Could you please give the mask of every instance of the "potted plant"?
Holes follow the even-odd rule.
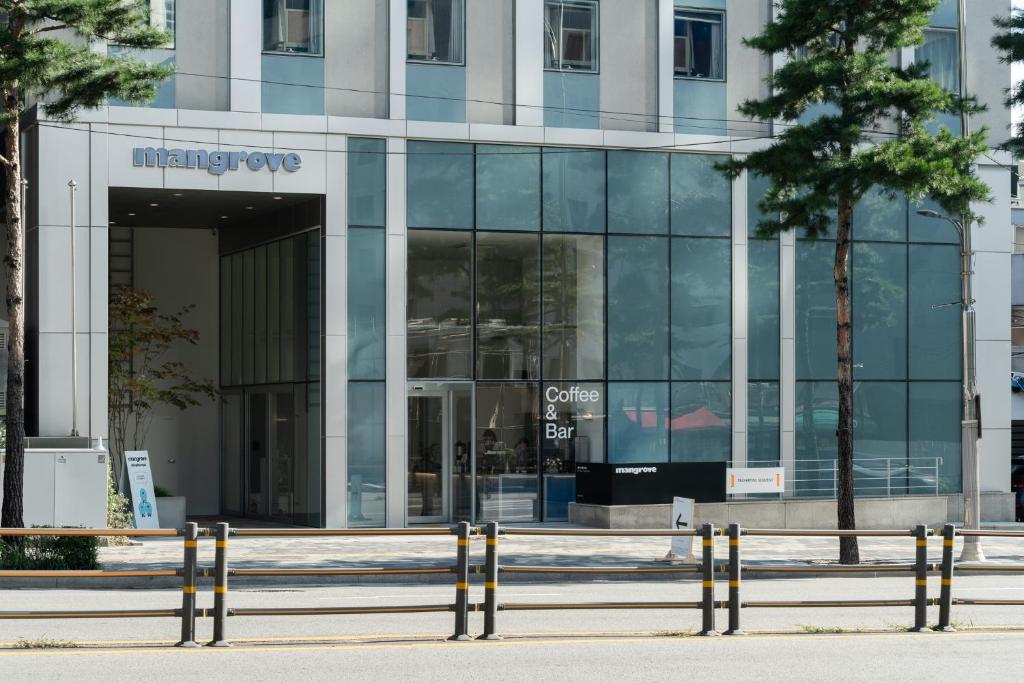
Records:
[[[161,528],[167,528],[180,529],[184,528],[186,520],[186,496],[175,496],[158,484],[154,489],[158,517]]]

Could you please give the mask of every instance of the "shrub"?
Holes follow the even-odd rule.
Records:
[[[98,553],[98,538],[89,536],[32,536],[19,538],[19,542],[10,542],[0,541],[0,569],[13,570],[94,570],[99,568]]]

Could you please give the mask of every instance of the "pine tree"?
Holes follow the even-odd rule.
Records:
[[[1024,62],[1024,10],[1012,10],[1010,17],[995,19],[994,24],[1003,31],[992,38],[991,44],[1001,53],[1001,60],[1005,63],[1019,63]],[[1016,125],[1009,140],[1003,143],[1003,147],[1013,153],[1016,158],[1024,155],[1024,121],[1020,121]],[[1024,81],[1020,81],[1011,88],[1006,103],[1009,107],[1020,106],[1024,105]]]
[[[48,120],[71,121],[80,109],[102,106],[110,96],[141,104],[155,97],[156,83],[170,76],[171,70],[122,55],[114,56],[92,49],[97,40],[132,48],[155,48],[170,40],[166,33],[150,26],[147,0],[0,0],[0,125],[3,131],[3,150],[0,158],[4,179],[4,205],[7,225],[6,294],[9,329],[5,468],[1,527],[23,527],[24,413],[24,324],[22,190],[22,172],[20,142],[20,119],[28,107],[39,102]]]
[[[875,186],[895,202],[900,194],[914,201],[930,196],[947,214],[975,219],[969,203],[987,199],[989,190],[974,172],[973,161],[987,149],[983,129],[962,138],[943,127],[932,133],[934,113],[979,112],[976,101],[946,91],[927,77],[927,64],[892,66],[898,50],[924,43],[924,29],[940,0],[778,0],[779,16],[758,35],[745,42],[767,56],[786,55],[786,61],[769,79],[772,95],[743,103],[738,110],[751,119],[787,121],[770,145],[743,157],[736,157],[719,168],[734,178],[746,169],[771,181],[759,208],[771,217],[758,223],[758,234],[765,238],[798,228],[812,240],[835,231],[834,277],[837,321],[838,443],[838,528],[854,530],[853,429],[853,372],[851,350],[851,302],[848,266],[854,210],[859,200]],[[840,562],[858,563],[859,553],[856,538],[840,539]],[[810,117],[810,107],[822,115]]]

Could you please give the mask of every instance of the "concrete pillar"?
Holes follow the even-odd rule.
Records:
[[[399,138],[392,138],[387,141],[388,158],[387,166],[386,290],[387,294],[386,338],[386,426],[387,444],[386,467],[386,522],[388,527],[401,527],[406,525],[407,458],[407,395],[406,246],[407,221],[406,204],[406,140]]]
[[[732,202],[732,285],[733,289],[732,390],[733,467],[744,467],[747,463],[748,368],[748,250],[747,173],[743,172],[733,183]]]
[[[251,0],[230,0],[230,104],[231,112],[261,112],[261,86],[260,82],[262,71],[262,4]]]
[[[674,133],[674,16],[675,0],[658,0],[658,72],[657,76],[658,96],[658,132]],[[734,221],[734,230],[737,225]]]
[[[406,77],[407,41],[407,0],[390,0],[389,9],[389,115],[390,119],[406,119],[406,94],[407,90]]]
[[[780,403],[781,463],[785,470],[785,494],[790,497],[795,491],[794,481],[796,477],[795,424],[796,383],[795,372],[795,332],[796,328],[795,273],[796,268],[795,243],[795,234],[791,231],[780,235],[780,327],[781,337],[780,382]]]
[[[543,0],[517,0],[515,11],[515,84],[516,124],[524,126],[542,126],[544,121],[544,72],[543,68],[544,50],[543,40],[544,36]]]

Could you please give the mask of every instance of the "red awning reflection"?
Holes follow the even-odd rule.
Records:
[[[723,427],[724,423],[721,419],[706,407],[700,407],[695,411],[667,420],[668,428],[673,431],[717,427]],[[639,422],[642,428],[654,428],[658,426],[658,411],[654,409],[640,409]],[[638,422],[636,409],[623,409],[624,414],[629,421],[634,423]]]

